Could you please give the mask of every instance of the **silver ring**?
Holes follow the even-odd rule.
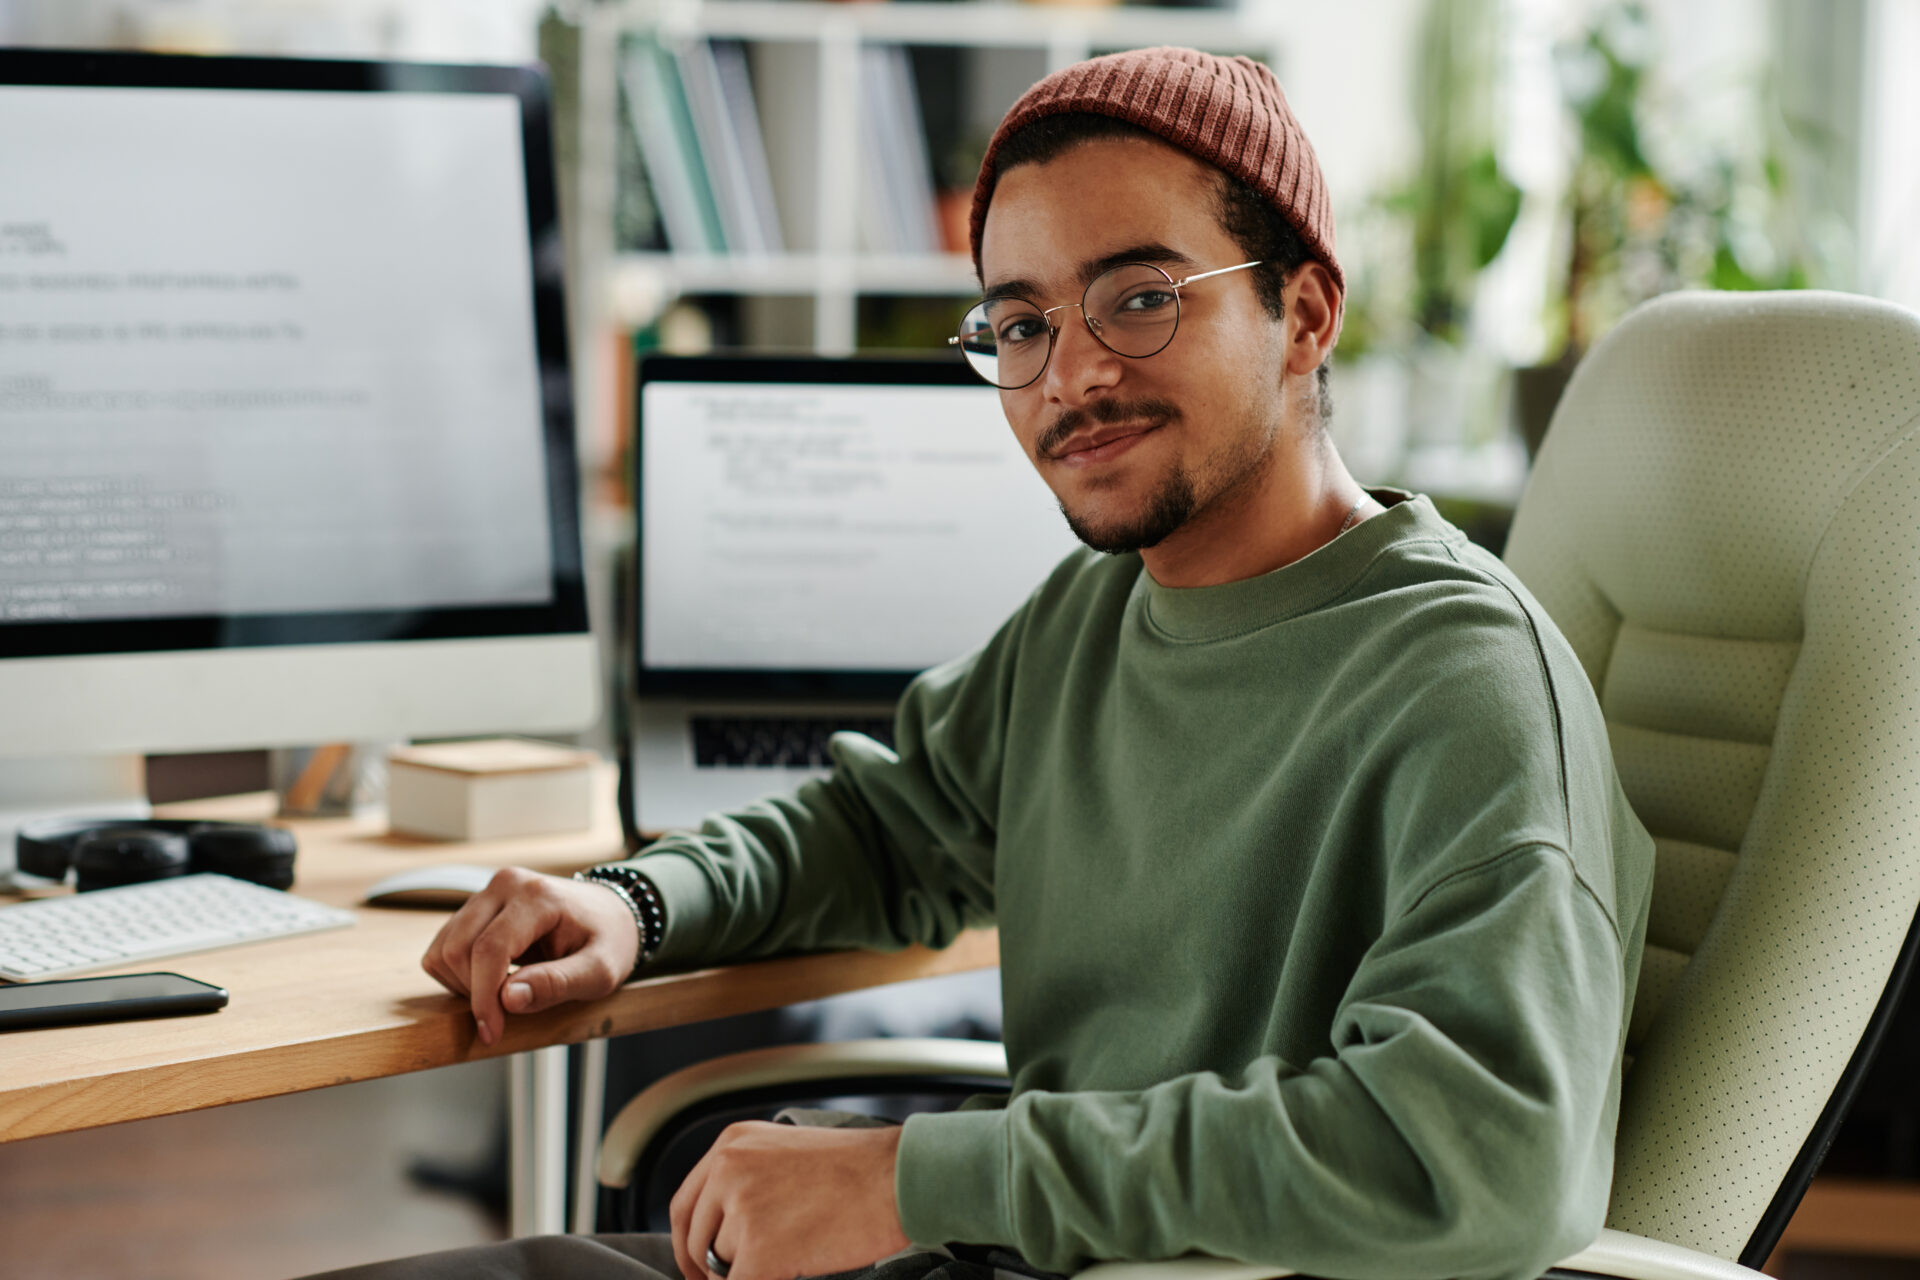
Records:
[[[719,1257],[710,1245],[706,1251],[706,1268],[710,1275],[718,1277],[723,1280],[730,1274],[730,1264]]]

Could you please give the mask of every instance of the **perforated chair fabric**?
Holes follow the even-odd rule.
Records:
[[[1622,786],[1659,847],[1646,953],[1631,1024],[1609,1226],[1734,1259],[1768,1206],[1857,1045],[1920,901],[1920,348],[1920,314],[1848,294],[1678,294],[1640,308],[1582,362],[1555,416],[1511,531],[1506,560],[1572,642],[1605,710]]]

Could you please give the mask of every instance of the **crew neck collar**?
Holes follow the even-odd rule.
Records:
[[[1255,577],[1209,587],[1173,588],[1159,584],[1143,566],[1139,580],[1150,626],[1174,640],[1198,641],[1228,638],[1311,612],[1346,591],[1388,547],[1403,541],[1430,539],[1452,540],[1459,536],[1423,495],[1377,486],[1366,491],[1388,509],[1365,520],[1296,561]]]

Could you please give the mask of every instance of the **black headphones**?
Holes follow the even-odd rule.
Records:
[[[17,830],[16,859],[20,871],[57,880],[64,879],[70,867],[75,871],[78,892],[202,872],[215,872],[284,891],[292,885],[296,840],[285,828],[230,822],[152,819],[103,823],[97,820],[53,820],[30,823]]]

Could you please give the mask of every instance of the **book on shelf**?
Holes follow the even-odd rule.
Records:
[[[734,151],[730,162],[740,176],[744,199],[743,220],[755,228],[754,241],[766,253],[781,253],[786,247],[774,190],[767,149],[762,133],[745,43],[732,40],[717,40],[709,42],[728,125],[726,136]]]
[[[861,196],[859,223],[861,246],[869,252],[885,254],[933,254],[941,247],[932,174],[918,97],[907,49],[896,45],[868,45],[860,52]]]
[[[660,252],[668,248],[662,216],[634,126],[633,113],[626,104],[626,89],[616,84],[620,102],[615,130],[613,229],[616,249],[621,252]]]
[[[765,154],[785,244],[794,249],[813,250],[838,246],[837,230],[821,225],[822,143],[817,112],[802,108],[819,102],[819,57],[816,48],[796,42],[756,42],[746,50],[751,66],[753,87],[768,110],[758,113]]]
[[[744,53],[736,44],[707,40],[686,40],[673,50],[702,162],[715,201],[728,251],[745,254],[768,254],[781,248],[777,222],[769,218],[772,201],[763,145],[751,156],[749,143],[759,143],[750,82],[746,77]],[[743,137],[742,124],[752,122],[751,132]],[[764,198],[756,182],[765,184]]]
[[[648,35],[627,41],[621,77],[635,132],[671,251],[682,253],[772,254],[785,248],[744,48],[736,42],[687,39],[668,44]]]
[[[653,38],[644,36],[627,41],[622,61],[621,80],[634,127],[670,248],[675,252],[720,253],[726,250],[726,241],[674,57]]]

